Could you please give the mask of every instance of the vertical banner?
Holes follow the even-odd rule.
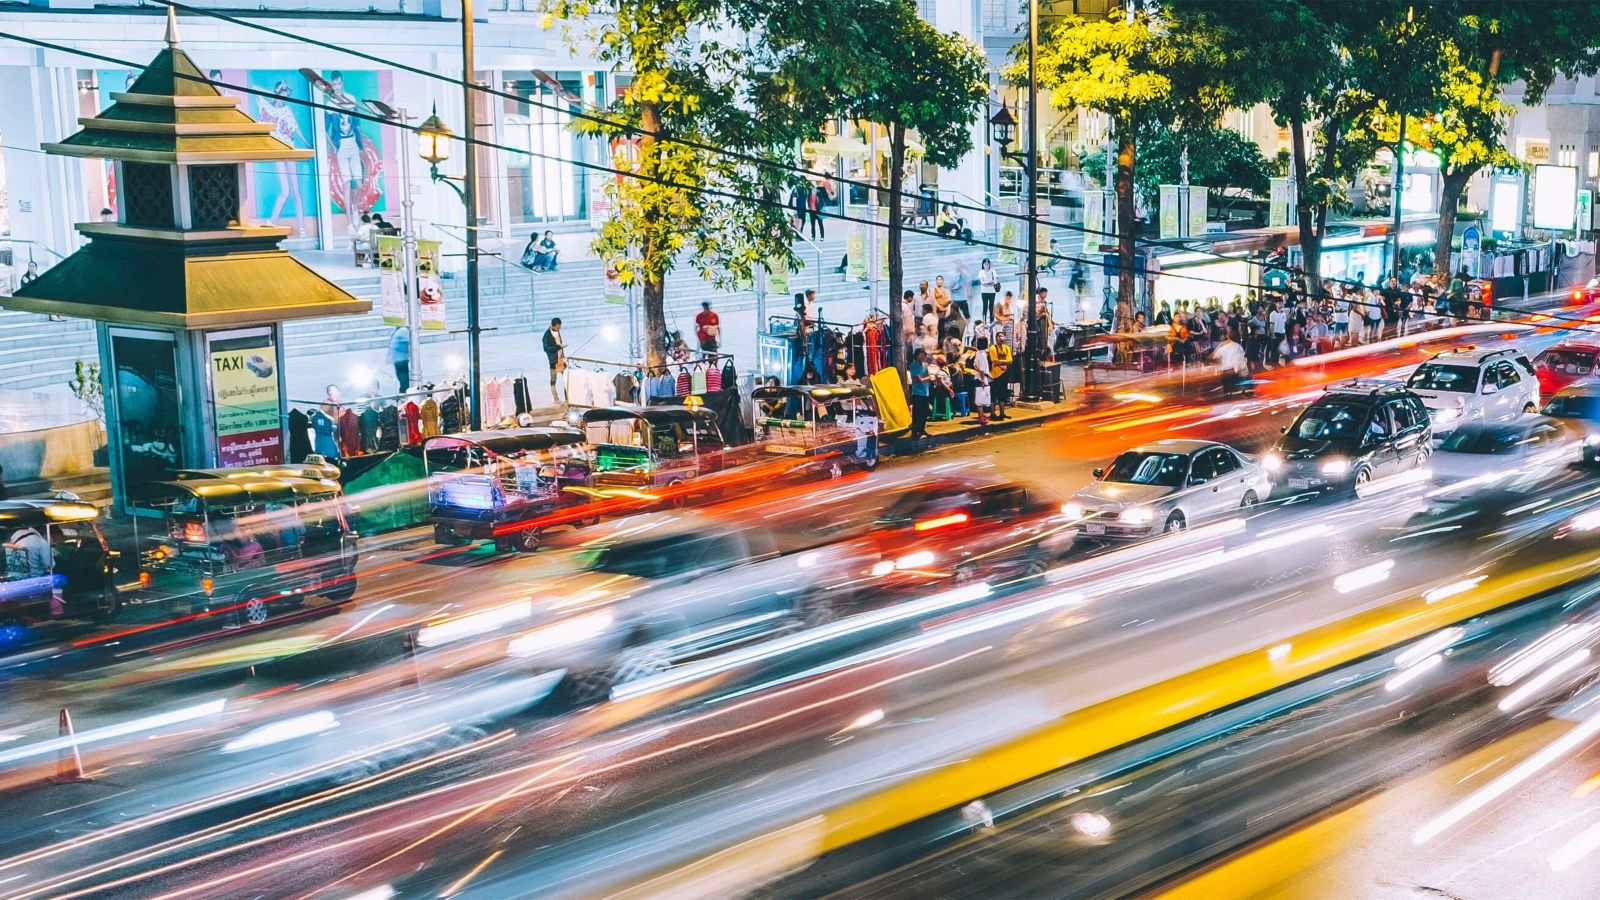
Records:
[[[780,257],[774,257],[767,263],[767,292],[783,295],[787,295],[790,290],[790,274],[788,265],[786,260]],[[765,323],[758,323],[764,327]]]
[[[397,327],[407,325],[406,293],[404,284],[405,274],[403,270],[403,239],[398,236],[378,236],[376,241],[377,266],[379,271],[381,298],[381,309],[385,325]]]
[[[619,271],[615,263],[608,262],[606,266],[602,297],[604,303],[616,305],[625,305],[627,298],[626,289],[621,280]]]
[[[1178,185],[1164,184],[1159,186],[1159,237],[1165,240],[1179,237],[1181,229],[1181,202],[1180,189]]]
[[[999,242],[1001,246],[997,255],[1000,264],[1016,264],[1019,258],[1020,232],[1021,222],[1013,216],[1020,214],[1020,204],[1016,201],[1001,201],[1001,211],[1007,215],[1001,221]]]
[[[1086,250],[1097,246],[1105,242],[1100,232],[1105,231],[1105,192],[1101,190],[1085,190],[1084,195],[1084,216],[1083,225],[1085,233],[1084,246]]]
[[[224,468],[282,463],[281,404],[276,360],[277,354],[270,327],[207,334],[207,343],[211,374],[218,465]]]
[[[1268,225],[1272,227],[1284,226],[1290,224],[1289,215],[1289,208],[1291,204],[1290,193],[1290,179],[1286,177],[1273,177],[1270,182],[1270,201]]]
[[[1189,186],[1187,227],[1185,236],[1196,236],[1206,234],[1206,229],[1209,201],[1209,192],[1207,187],[1196,185]]]
[[[867,268],[866,234],[863,225],[858,222],[852,222],[849,226],[847,233],[847,261],[846,274],[848,278],[858,280],[865,277]]]
[[[417,240],[418,297],[420,308],[420,323],[423,330],[443,331],[446,327],[446,313],[443,292],[439,274],[440,242],[435,240]]]

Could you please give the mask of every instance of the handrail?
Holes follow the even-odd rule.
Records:
[[[796,237],[801,241],[810,246],[816,254],[815,279],[816,283],[816,291],[820,296],[822,287],[822,275],[823,261],[822,248],[803,233],[796,229]]]
[[[37,247],[54,257],[56,261],[60,261],[65,260],[66,256],[41,242],[30,239],[8,238],[0,238],[0,243],[21,244],[26,245],[30,247],[29,259],[32,260],[31,247]]]

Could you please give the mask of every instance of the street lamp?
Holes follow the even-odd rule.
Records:
[[[436,105],[433,112],[417,129],[419,154],[422,159],[430,164],[430,176],[434,182],[448,184],[464,202],[466,193],[456,182],[462,179],[458,176],[450,176],[439,172],[438,166],[449,159],[450,144],[455,138],[455,134],[437,114]]]
[[[1006,149],[1014,140],[1016,127],[1018,122],[1007,106],[1003,101],[1000,108],[989,120],[992,140],[1001,147],[1002,158],[1012,158],[1013,154],[1009,153]]]

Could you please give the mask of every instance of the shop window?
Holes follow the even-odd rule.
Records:
[[[536,224],[580,220],[587,216],[588,171],[568,164],[567,160],[589,161],[595,143],[569,131],[571,115],[567,99],[545,80],[507,80],[506,89],[524,100],[505,99],[501,115],[502,142],[518,151],[505,154],[509,222],[513,224]],[[553,76],[567,95],[581,96],[586,89],[580,72],[560,72]]]

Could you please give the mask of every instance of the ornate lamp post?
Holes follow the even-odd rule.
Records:
[[[435,107],[431,115],[419,125],[417,131],[419,156],[430,165],[430,178],[437,183],[444,183],[454,190],[466,208],[467,306],[468,368],[470,423],[473,430],[482,429],[480,397],[481,383],[481,328],[479,318],[479,296],[477,270],[477,233],[475,187],[472,183],[475,169],[470,163],[477,149],[468,144],[468,174],[464,177],[450,176],[440,172],[438,166],[449,159],[450,145],[456,136],[439,116]]]

